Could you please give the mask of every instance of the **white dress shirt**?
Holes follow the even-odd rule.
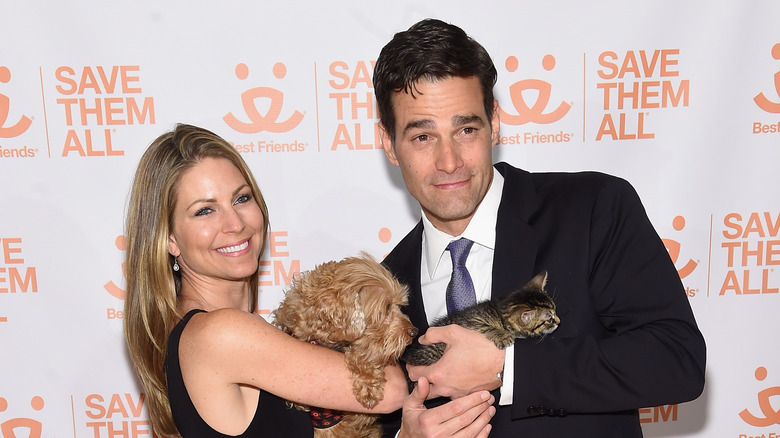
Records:
[[[486,194],[466,228],[460,236],[452,236],[435,228],[424,213],[422,214],[423,226],[421,268],[421,284],[422,296],[427,319],[430,324],[436,319],[447,314],[446,305],[446,288],[450,280],[452,271],[452,263],[450,255],[446,248],[451,241],[464,237],[474,242],[465,263],[473,282],[477,302],[491,299],[493,257],[495,248],[497,215],[504,183],[503,175],[494,170],[493,179]],[[499,403],[503,405],[511,404],[513,399],[513,376],[514,350],[513,345],[506,348],[503,381]]]

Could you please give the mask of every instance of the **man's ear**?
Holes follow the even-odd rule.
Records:
[[[500,141],[500,122],[498,102],[495,98],[493,104],[493,114],[491,120],[491,138],[493,146],[499,145]]]
[[[379,123],[380,137],[380,141],[384,150],[386,157],[390,163],[396,166],[399,166],[399,163],[396,157],[395,150],[391,139],[389,133],[382,123]]]

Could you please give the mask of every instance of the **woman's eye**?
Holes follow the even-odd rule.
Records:
[[[251,195],[245,194],[240,196],[236,199],[235,204],[239,204],[247,202],[252,199]]]
[[[208,214],[212,211],[210,208],[205,207],[196,211],[195,216],[202,216]]]

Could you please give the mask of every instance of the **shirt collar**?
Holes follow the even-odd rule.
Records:
[[[422,213],[423,229],[423,251],[425,251],[428,273],[432,279],[448,244],[460,237],[468,238],[477,244],[493,250],[495,245],[497,215],[504,183],[504,178],[499,172],[494,170],[492,181],[487,192],[463,233],[459,236],[452,236],[435,228],[424,213]]]

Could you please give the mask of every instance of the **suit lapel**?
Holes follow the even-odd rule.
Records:
[[[421,261],[423,224],[421,220],[396,247],[383,263],[393,272],[401,283],[407,285],[409,289],[409,305],[403,309],[409,317],[413,325],[418,329],[421,334],[427,330],[428,324],[423,301],[420,281],[421,277]]]
[[[532,278],[538,248],[539,238],[538,233],[528,224],[529,220],[538,207],[537,199],[533,181],[529,173],[512,167],[504,163],[499,163],[495,166],[505,179],[496,227],[496,239],[492,277],[492,294],[494,298],[506,295],[524,284]]]

